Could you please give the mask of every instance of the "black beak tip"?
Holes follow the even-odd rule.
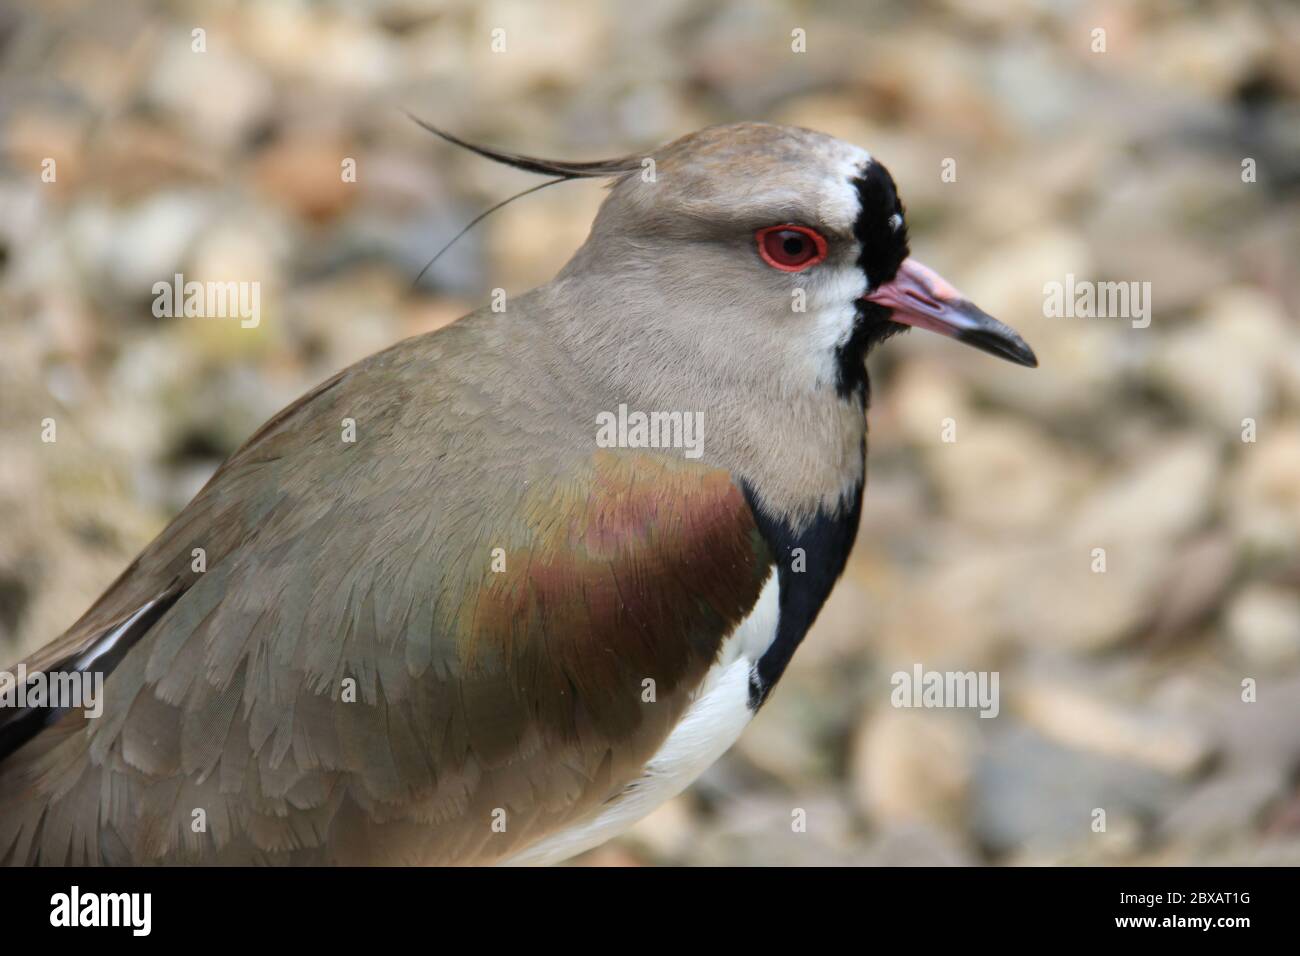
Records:
[[[962,302],[961,314],[972,321],[971,326],[956,333],[955,338],[965,343],[996,356],[1028,368],[1038,368],[1038,359],[1033,350],[1015,330],[984,312],[968,302]]]
[[[1009,329],[995,331],[981,329],[959,333],[955,336],[957,340],[1003,359],[1028,368],[1037,368],[1039,363],[1036,355],[1030,346],[1016,334]]]
[[[1038,368],[1039,362],[1036,355],[1030,347],[1023,340],[1018,343],[1020,347],[1014,356],[1008,356],[1016,363],[1028,368]]]

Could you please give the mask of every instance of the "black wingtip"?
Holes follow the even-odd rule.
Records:
[[[103,677],[111,673],[135,644],[143,637],[184,594],[187,586],[175,580],[166,591],[136,610],[130,617],[99,634],[89,645],[76,653],[26,676],[29,683],[42,679],[53,680],[53,674],[96,673]],[[41,702],[0,711],[0,763],[5,760],[39,733],[63,716],[70,708],[55,705],[42,699]]]

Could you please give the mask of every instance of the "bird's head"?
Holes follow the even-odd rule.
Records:
[[[743,123],[706,128],[644,155],[590,163],[568,163],[505,154],[453,140],[499,161],[564,178],[607,177],[614,180],[587,240],[553,284],[583,328],[575,340],[597,343],[632,362],[654,361],[653,356],[694,357],[694,375],[704,368],[718,381],[740,376],[776,384],[783,393],[831,384],[843,391],[865,381],[862,362],[869,347],[910,326],[938,332],[1019,364],[1036,366],[1035,354],[1014,330],[980,310],[937,273],[910,256],[906,213],[889,170],[865,150],[813,130],[761,123]],[[608,329],[591,327],[597,316],[607,317]]]

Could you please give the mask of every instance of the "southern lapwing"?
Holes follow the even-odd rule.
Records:
[[[541,863],[562,860],[608,839],[687,786],[735,741],[775,687],[842,571],[857,533],[864,482],[868,349],[909,325],[934,330],[1026,366],[1037,362],[1022,339],[909,256],[906,218],[889,171],[861,149],[813,130],[742,123],[703,130],[642,156],[586,164],[539,160],[458,142],[496,161],[556,177],[612,180],[587,240],[550,284],[369,357],[322,383],[260,428],[70,630],[25,661],[24,689],[79,672],[104,675],[98,718],[54,696],[0,709],[0,861],[11,863]]]

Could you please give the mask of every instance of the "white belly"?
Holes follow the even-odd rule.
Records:
[[[505,861],[507,865],[543,865],[556,863],[607,841],[682,791],[734,743],[754,714],[749,707],[749,683],[751,670],[775,637],[778,618],[778,580],[774,570],[765,584],[753,609],[724,643],[717,663],[710,669],[684,715],[648,763],[642,776],[593,816],[545,838]]]

